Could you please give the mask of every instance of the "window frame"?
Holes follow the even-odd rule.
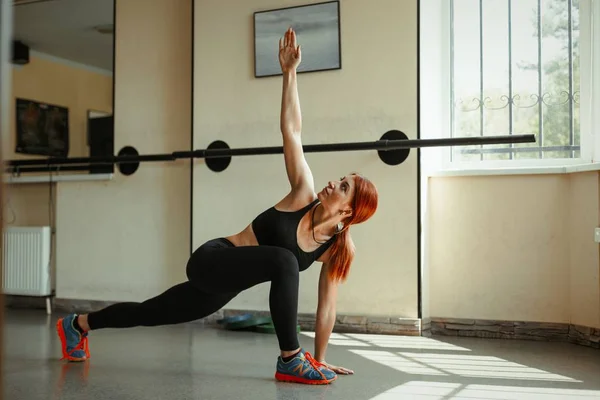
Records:
[[[433,175],[459,171],[484,173],[501,169],[516,172],[532,171],[549,172],[556,168],[575,171],[600,169],[600,0],[580,0],[580,123],[580,158],[557,159],[551,158],[533,159],[485,160],[469,161],[451,160],[452,147],[429,148],[425,150],[424,171]],[[420,48],[421,66],[421,89],[425,88],[429,92],[421,95],[421,138],[450,138],[452,118],[451,65],[451,2],[447,0],[420,0],[421,18],[420,24],[421,46],[434,46],[437,52],[434,56],[431,50]],[[427,87],[426,80],[432,78],[440,83],[438,88]],[[441,22],[440,26],[434,26],[432,21],[427,19],[433,14]],[[432,108],[431,100],[435,97],[438,102]],[[434,114],[437,122],[428,121]],[[592,110],[598,110],[598,114],[594,115]],[[429,107],[432,113],[426,112]],[[424,31],[428,29],[434,33]]]

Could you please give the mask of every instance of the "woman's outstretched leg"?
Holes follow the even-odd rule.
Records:
[[[157,296],[142,302],[124,302],[111,305],[101,310],[82,315],[72,314],[60,319],[57,323],[57,331],[62,343],[63,358],[72,361],[83,361],[90,357],[87,339],[88,331],[106,328],[127,328],[141,326],[155,326],[176,324],[193,321],[207,316],[219,310],[238,294],[236,293],[204,293],[189,282],[185,282],[174,286]]]

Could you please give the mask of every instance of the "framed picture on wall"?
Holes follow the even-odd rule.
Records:
[[[56,105],[25,99],[18,98],[16,101],[16,147],[15,152],[25,154],[64,157],[68,156],[69,148],[69,113],[68,108]]]
[[[278,58],[278,46],[279,40],[290,26],[295,30],[298,42],[302,49],[302,61],[297,69],[298,73],[341,69],[340,2],[336,0],[326,2],[262,11],[254,13],[254,43],[255,77],[264,77],[281,75],[281,70]]]

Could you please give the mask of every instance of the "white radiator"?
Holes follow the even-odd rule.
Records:
[[[51,266],[50,262],[51,244],[51,232],[50,227],[44,226],[42,227],[5,227],[3,234],[3,271],[2,281],[4,294],[11,295],[40,296],[51,296]]]

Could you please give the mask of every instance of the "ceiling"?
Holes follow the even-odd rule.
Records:
[[[112,73],[113,67],[113,33],[102,34],[97,31],[96,27],[108,25],[112,28],[114,16],[114,0],[17,0],[14,3],[14,39],[19,40],[30,47],[30,50],[48,54],[54,56],[108,71]]]

